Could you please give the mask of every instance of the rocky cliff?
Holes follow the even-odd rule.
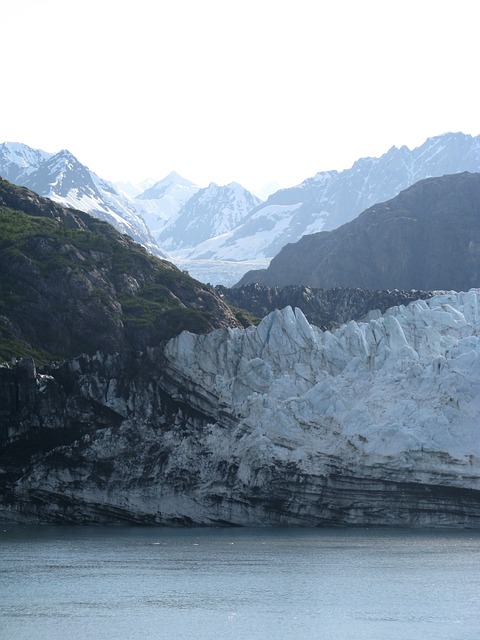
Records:
[[[308,321],[322,329],[331,329],[352,320],[363,320],[372,312],[376,310],[383,313],[390,307],[407,304],[412,301],[419,299],[427,299],[433,295],[432,292],[388,290],[369,290],[346,288],[319,289],[298,285],[293,285],[285,287],[267,287],[256,284],[251,284],[240,287],[228,288],[218,285],[215,289],[227,302],[235,307],[246,310],[258,318],[262,318],[276,309],[280,310],[288,306],[301,309]]]
[[[27,522],[128,522],[149,524],[328,525],[480,526],[480,444],[478,426],[480,367],[479,316],[480,290],[447,294],[393,308],[366,323],[351,322],[329,333],[310,326],[301,311],[288,308],[265,317],[257,328],[242,329],[223,328],[206,335],[181,334],[166,345],[137,353],[84,356],[37,372],[31,359],[0,369],[0,410],[2,434],[0,520]]]

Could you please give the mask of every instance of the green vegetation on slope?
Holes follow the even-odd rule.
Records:
[[[99,350],[141,349],[170,338],[185,329],[196,333],[208,331],[218,326],[234,326],[238,324],[226,305],[205,285],[199,283],[167,262],[148,254],[146,250],[108,225],[81,212],[65,209],[28,191],[0,179],[0,360],[9,360],[13,356],[33,355],[37,361],[70,357]]]

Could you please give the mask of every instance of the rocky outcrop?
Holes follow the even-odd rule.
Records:
[[[350,287],[366,289],[435,290],[466,290],[480,283],[480,174],[463,173],[424,180],[407,189],[391,200],[368,209],[356,219],[332,231],[306,235],[296,243],[285,246],[265,270],[251,271],[240,280],[239,285],[255,283],[267,286],[305,285],[318,288]]]
[[[434,295],[430,292],[389,290],[382,291],[345,288],[319,289],[298,285],[294,285],[286,287],[267,287],[256,284],[251,284],[242,287],[230,288],[219,286],[214,288],[227,302],[235,307],[246,310],[258,318],[262,318],[276,309],[282,309],[288,306],[301,309],[308,321],[322,329],[331,329],[352,320],[363,320],[373,311],[377,310],[383,314],[390,307],[407,304],[412,301],[419,299],[427,299]]]
[[[200,336],[185,332],[161,347],[138,353],[84,356],[38,372],[28,360],[0,370],[0,399],[4,444],[0,461],[0,520],[27,522],[123,522],[159,524],[480,526],[480,447],[477,435],[480,344],[478,337],[480,290],[461,294],[445,294],[391,309],[384,315],[363,323],[351,322],[330,333],[311,327],[300,310],[285,309],[268,315],[257,327],[244,330],[225,328]]]

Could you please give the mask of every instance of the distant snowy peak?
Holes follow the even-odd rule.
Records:
[[[115,181],[115,186],[120,193],[126,196],[131,199],[135,198],[151,187],[155,184],[156,180],[152,178],[148,178],[138,183],[134,182],[124,181]]]
[[[237,227],[249,213],[261,204],[261,200],[237,183],[231,183],[225,186],[219,186],[212,182],[208,187],[198,190],[166,225],[158,237],[159,243],[168,250],[176,250],[188,247],[195,247],[200,243],[209,239],[226,233]]]
[[[15,183],[26,178],[30,174],[37,170],[42,163],[50,158],[53,154],[32,148],[24,144],[13,142],[0,143],[0,175],[11,182]]]
[[[143,192],[137,195],[133,201],[136,208],[141,210],[142,215],[154,238],[157,242],[166,222],[176,215],[185,203],[198,192],[199,187],[192,182],[184,178],[175,172],[172,172],[162,180],[156,182]]]
[[[461,133],[449,133],[430,138],[422,145],[410,151],[406,146],[392,148],[379,158],[368,157],[357,160],[349,170],[320,172],[296,186],[278,191],[270,196],[265,202],[250,212],[240,224],[222,237],[203,242],[188,254],[188,260],[204,259],[246,261],[250,260],[271,259],[286,245],[298,241],[302,236],[325,230],[332,230],[352,220],[372,205],[389,200],[408,187],[423,179],[464,172],[480,172],[480,136],[474,137]]]
[[[179,191],[183,189],[188,192],[192,191],[191,195],[199,189],[194,183],[184,178],[175,172],[171,172],[170,174],[161,180],[156,182],[142,193],[136,196],[138,199],[145,200],[157,199],[162,197],[172,191]]]
[[[423,179],[464,172],[480,172],[480,136],[474,137],[461,133],[449,133],[430,138],[422,145],[411,150],[406,145],[399,148],[393,146],[379,158],[363,158],[356,161],[350,169],[340,172],[332,184],[338,192],[336,200],[339,205],[331,211],[326,219],[323,230],[332,230],[355,218],[364,210],[373,205],[393,198],[404,189]],[[315,178],[317,184],[322,174],[318,174]]]
[[[44,161],[35,172],[31,173],[24,181],[25,186],[42,195],[59,201],[63,199],[70,207],[83,198],[87,197],[100,198],[92,178],[91,172],[83,165],[67,150],[63,150]]]

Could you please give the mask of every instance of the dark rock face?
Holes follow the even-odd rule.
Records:
[[[416,291],[378,291],[347,288],[317,289],[305,286],[295,285],[284,287],[267,287],[256,284],[251,284],[240,287],[232,288],[217,286],[216,290],[229,304],[248,311],[260,319],[276,309],[282,309],[288,306],[301,309],[308,321],[324,330],[346,323],[352,320],[363,320],[372,310],[378,310],[383,313],[390,307],[407,304],[413,300],[430,298],[432,294],[428,292]]]
[[[390,201],[371,207],[354,220],[335,230],[305,236],[296,243],[285,246],[266,270],[248,272],[237,286],[253,283],[269,286],[284,286],[299,284],[322,288],[349,287],[372,289],[466,290],[480,283],[480,174],[463,173],[424,180],[404,191]]]
[[[184,379],[158,348],[144,354],[84,356],[38,374],[31,359],[20,361],[12,368],[0,368],[0,415],[2,427],[2,445],[0,449],[0,521],[64,523],[118,523],[177,525],[291,525],[314,526],[351,525],[437,526],[480,526],[479,491],[453,486],[454,478],[447,470],[423,482],[406,481],[405,475],[390,468],[356,469],[332,454],[315,458],[315,472],[308,472],[301,463],[272,458],[265,461],[259,451],[248,461],[235,456],[235,446],[247,433],[238,430],[239,420],[198,382]],[[248,480],[245,476],[245,464],[249,464]]]

